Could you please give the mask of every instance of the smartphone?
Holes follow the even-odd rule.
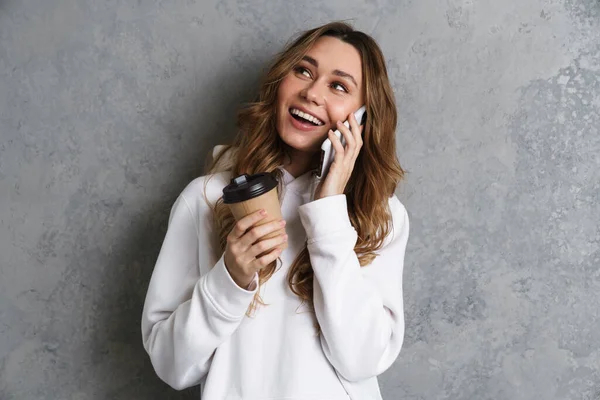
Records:
[[[334,159],[335,154],[335,150],[332,145],[331,141],[328,137],[324,142],[321,147],[321,155],[319,167],[317,171],[317,178],[323,178],[328,173],[330,166]],[[365,121],[366,117],[366,106],[363,106],[357,110],[354,114],[355,118],[359,125],[363,125]],[[338,129],[333,133],[340,139],[342,146],[346,147],[346,142],[344,137]],[[349,128],[349,122],[345,120],[344,125]]]

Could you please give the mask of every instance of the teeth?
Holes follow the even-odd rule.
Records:
[[[317,125],[323,125],[324,123],[318,119],[309,114],[303,112],[297,109],[293,108],[291,111],[291,113],[311,122]]]

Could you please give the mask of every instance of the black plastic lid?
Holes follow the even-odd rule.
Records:
[[[250,175],[244,174],[232,179],[230,184],[223,189],[223,200],[225,204],[230,204],[245,201],[259,196],[270,191],[278,185],[278,182],[271,173],[257,173],[259,174]]]

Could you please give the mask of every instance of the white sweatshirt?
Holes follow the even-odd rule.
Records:
[[[184,189],[172,208],[167,231],[149,286],[142,316],[143,344],[159,377],[176,390],[201,384],[202,400],[373,400],[381,398],[376,376],[386,370],[398,356],[403,342],[404,326],[402,287],[403,262],[409,227],[406,210],[395,195],[389,198],[394,227],[374,261],[362,268],[354,251],[357,235],[349,220],[345,194],[311,201],[317,181],[310,172],[295,178],[284,170],[282,213],[287,222],[288,248],[281,254],[282,266],[259,290],[267,306],[259,306],[253,318],[245,315],[256,291],[241,288],[233,281],[224,264],[212,223],[212,211],[204,197],[204,185],[209,176],[197,178]],[[314,272],[314,315],[289,289],[286,278],[289,267],[306,242]],[[212,175],[206,188],[207,200],[214,205],[231,178],[229,171]],[[314,317],[319,321],[322,334],[316,335]]]

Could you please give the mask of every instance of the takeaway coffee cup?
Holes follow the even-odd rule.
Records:
[[[261,225],[277,219],[282,219],[281,209],[278,197],[277,187],[278,183],[274,176],[269,173],[259,173],[252,175],[243,174],[232,179],[230,183],[223,190],[223,202],[229,206],[236,221],[253,212],[262,209],[267,210],[267,217],[260,221],[257,225]],[[264,236],[260,240],[271,238],[284,233],[285,229],[284,228]],[[276,247],[282,249],[287,248],[287,241]]]

